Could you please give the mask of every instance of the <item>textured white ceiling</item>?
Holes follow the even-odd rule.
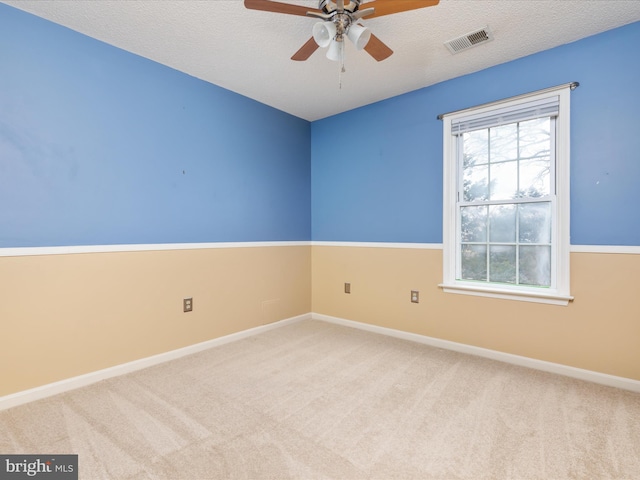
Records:
[[[311,121],[322,118],[476,71],[640,20],[640,0],[441,0],[438,6],[362,21],[395,52],[390,58],[378,63],[364,51],[357,51],[347,42],[345,72],[339,89],[339,65],[326,59],[321,48],[305,62],[296,62],[289,59],[311,35],[314,19],[245,9],[241,0],[1,0],[6,3],[95,38]],[[452,56],[442,43],[486,25],[492,30],[495,40]],[[317,0],[280,0],[284,2],[317,7]]]

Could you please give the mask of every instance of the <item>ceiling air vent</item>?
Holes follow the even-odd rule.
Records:
[[[488,27],[484,27],[484,28],[474,31],[444,43],[452,54],[455,54],[459,52],[489,41],[493,40],[493,36]]]

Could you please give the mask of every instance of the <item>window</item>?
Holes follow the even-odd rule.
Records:
[[[570,86],[564,86],[492,104],[444,115],[444,175],[443,250],[444,256],[443,289],[450,292],[566,305],[572,298],[569,294],[569,108]]]

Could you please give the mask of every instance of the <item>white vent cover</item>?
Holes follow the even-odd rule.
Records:
[[[488,27],[484,27],[484,28],[471,32],[459,37],[446,42],[445,43],[446,46],[453,55],[459,52],[489,41],[493,40],[493,36]]]

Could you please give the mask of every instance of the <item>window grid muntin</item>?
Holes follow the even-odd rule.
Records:
[[[487,165],[487,200],[464,201],[464,134],[469,132],[465,132],[455,135],[456,139],[455,143],[457,152],[457,182],[458,186],[456,212],[456,281],[534,288],[556,288],[556,278],[557,254],[555,246],[557,232],[555,226],[557,184],[556,183],[556,143],[557,127],[555,117],[548,117],[550,122],[549,129],[549,194],[542,197],[531,197],[521,196],[520,181],[520,166],[523,161],[542,157],[536,156],[520,157],[521,150],[520,121],[516,121],[516,158],[492,162],[491,129],[496,127],[489,127],[479,130],[487,130],[487,162],[479,165]],[[550,243],[524,243],[520,241],[520,219],[519,204],[548,203],[550,212]],[[550,248],[549,285],[520,284],[520,246],[542,246]],[[491,242],[491,223],[489,207],[495,205],[516,205],[515,222],[515,242]],[[492,165],[508,162],[516,162],[516,198],[500,200],[491,200],[491,185]],[[515,267],[515,283],[491,281],[491,246],[514,246],[516,254]],[[462,208],[468,206],[486,206],[487,210],[485,222],[485,242],[462,241]],[[486,280],[462,279],[462,250],[465,245],[484,245],[486,250],[485,258],[486,274]]]

